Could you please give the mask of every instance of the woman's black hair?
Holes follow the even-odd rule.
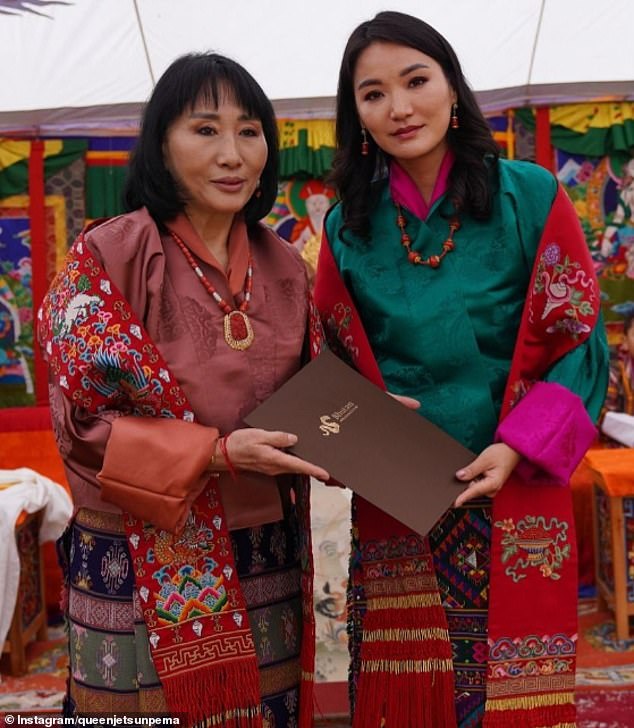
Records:
[[[163,148],[169,126],[187,110],[192,109],[197,101],[210,102],[216,107],[226,94],[251,117],[260,121],[268,148],[268,157],[260,179],[260,196],[253,195],[242,210],[247,226],[252,226],[269,213],[277,195],[278,153],[278,136],[276,120],[272,105],[255,79],[238,62],[212,52],[187,54],[174,61],[159,79],[145,108],[139,136],[131,160],[124,190],[124,206],[127,212],[145,206],[159,226],[182,211],[186,203],[164,163]]]
[[[499,156],[499,149],[494,141],[489,127],[462,72],[458,58],[447,40],[431,26],[418,18],[398,12],[386,11],[359,25],[352,33],[345,48],[340,70],[336,104],[336,132],[337,148],[329,181],[335,188],[341,201],[344,221],[343,228],[367,238],[370,233],[369,214],[373,204],[371,182],[387,163],[386,156],[368,134],[369,152],[367,156],[361,155],[361,126],[355,102],[354,83],[355,68],[360,54],[374,42],[385,42],[411,47],[429,56],[439,63],[448,82],[457,95],[459,128],[448,130],[447,141],[456,158],[449,178],[448,195],[459,212],[466,212],[478,219],[487,219],[491,210],[490,168]]]

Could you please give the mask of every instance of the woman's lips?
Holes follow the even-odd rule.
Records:
[[[245,180],[240,178],[223,178],[211,180],[212,183],[220,189],[227,192],[237,192],[241,191],[245,183]]]
[[[419,125],[415,126],[411,125],[412,126],[403,127],[396,130],[393,134],[393,136],[399,139],[408,139],[416,135],[419,130],[423,128],[423,125]]]

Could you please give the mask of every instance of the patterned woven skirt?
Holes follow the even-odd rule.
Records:
[[[134,576],[121,516],[81,509],[58,543],[61,560],[65,566],[68,595],[66,614],[69,628],[70,676],[64,711],[65,716],[100,713],[106,714],[167,713],[162,690],[151,660],[146,628],[134,586]],[[296,724],[300,682],[301,603],[299,548],[297,519],[290,517],[285,520],[231,533],[236,565],[245,598],[259,666],[264,724],[267,728],[285,728]]]
[[[440,596],[447,618],[453,658],[456,722],[458,728],[479,728],[483,721],[486,695],[487,653],[487,621],[490,556],[491,524],[491,503],[487,498],[468,503],[466,507],[450,509],[428,534]],[[360,648],[366,604],[366,597],[362,586],[354,576],[361,570],[361,554],[358,543],[353,540],[351,558],[351,576],[348,624],[351,657],[350,700],[354,710],[360,666]],[[398,557],[395,545],[391,544],[393,556]],[[426,695],[423,699],[433,701],[434,695]],[[384,728],[404,728],[389,725]]]

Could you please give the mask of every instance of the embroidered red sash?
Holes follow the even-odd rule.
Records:
[[[230,538],[215,479],[211,479],[194,504],[183,531],[176,535],[157,529],[127,513],[123,518],[135,575],[135,583],[147,627],[151,653],[170,712],[187,716],[191,725],[199,722],[236,728],[262,727],[259,676],[253,638],[233,557]],[[145,329],[86,246],[83,231],[69,252],[64,267],[57,275],[39,313],[38,335],[52,374],[71,401],[93,413],[108,408],[143,417],[177,417],[191,422],[195,418],[183,391]],[[312,603],[312,561],[309,524],[309,491],[306,483],[298,497],[302,536],[303,635],[301,655],[300,728],[312,725],[313,700],[314,622]],[[320,348],[318,319],[311,322],[312,348]]]
[[[544,483],[525,485],[512,476],[493,502],[486,709],[484,728],[575,728],[574,687],[577,620],[577,580],[576,552],[570,490]],[[446,618],[441,608],[428,543],[365,501],[356,498],[356,522],[361,564],[356,577],[368,600],[363,622],[354,726],[360,728],[384,723],[389,728],[436,728],[456,725]],[[586,339],[598,319],[599,291],[590,256],[573,208],[560,187],[540,241],[506,387],[501,419],[553,363]],[[321,249],[314,297],[334,347],[374,383],[384,386],[359,316],[336,267],[329,245],[325,239]]]

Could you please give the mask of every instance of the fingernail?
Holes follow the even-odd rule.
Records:
[[[466,474],[466,470],[462,469],[456,472],[456,476],[460,478],[464,477]]]
[[[296,443],[298,439],[296,435],[292,434],[288,434],[288,440],[290,445],[296,444]]]

